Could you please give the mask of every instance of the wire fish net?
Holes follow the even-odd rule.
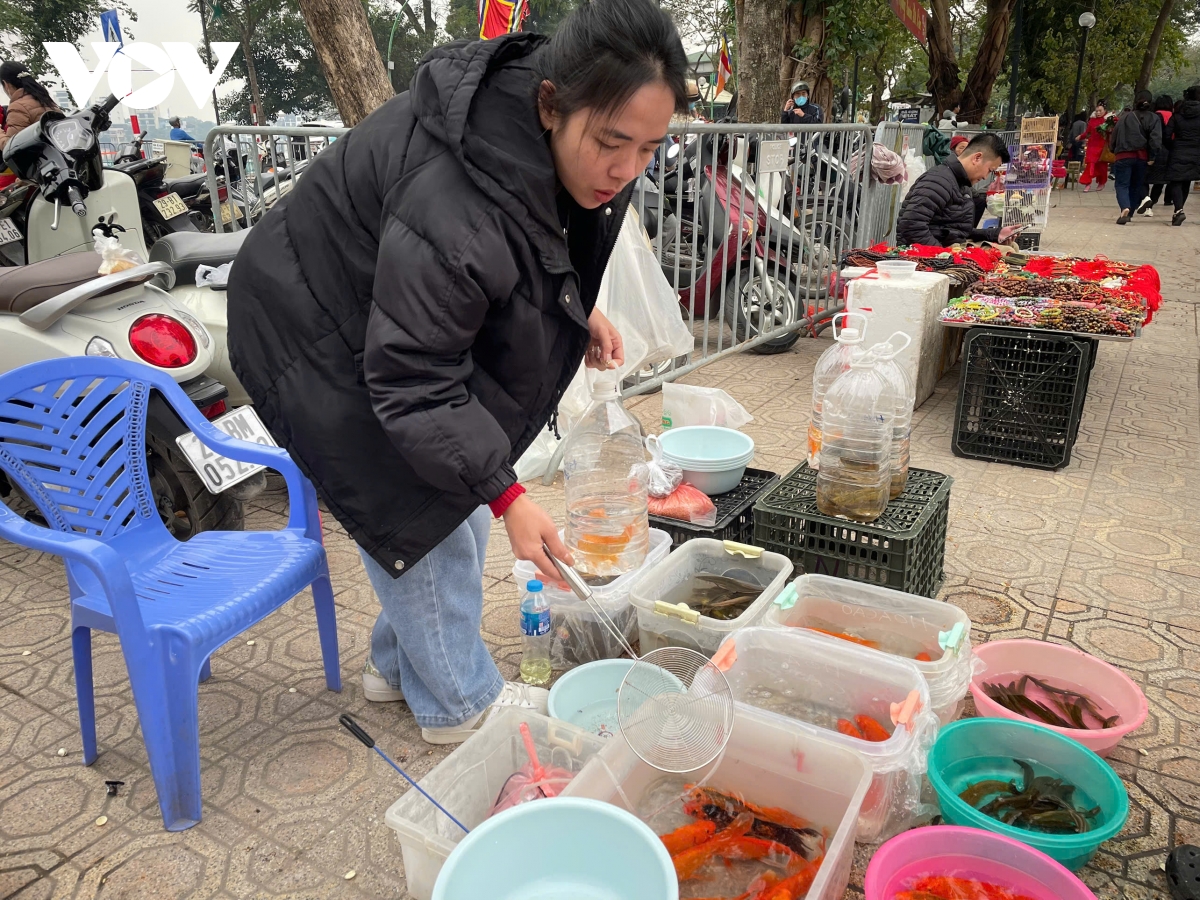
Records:
[[[734,712],[732,692],[724,675],[709,659],[694,651],[676,647],[665,647],[653,651],[634,663],[623,682],[618,695],[618,721],[621,733],[635,754],[649,765],[663,772],[679,774],[696,771],[717,759],[725,749],[732,731]]]

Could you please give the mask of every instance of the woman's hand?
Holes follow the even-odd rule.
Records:
[[[614,369],[624,363],[623,343],[620,335],[612,324],[598,309],[594,309],[589,317],[588,322],[591,338],[585,357],[585,365],[589,368],[603,370]]]
[[[526,494],[522,494],[511,503],[502,516],[513,553],[518,560],[530,561],[537,567],[539,580],[551,582],[563,589],[569,589],[553,562],[544,552],[543,543],[556,558],[571,565],[574,561],[559,537],[557,527],[552,517]]]

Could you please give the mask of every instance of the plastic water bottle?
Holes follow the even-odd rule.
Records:
[[[860,313],[843,313],[835,314],[832,320],[835,343],[824,351],[817,362],[813,376],[812,410],[808,435],[808,465],[816,470],[820,464],[819,456],[822,444],[822,428],[824,399],[829,389],[839,376],[850,369],[852,351],[864,340],[867,321],[865,316]],[[844,325],[852,316],[862,320],[861,328]],[[838,331],[838,318],[843,321],[843,327]]]
[[[520,670],[521,680],[530,685],[543,685],[549,682],[551,675],[551,611],[540,581],[531,579],[526,586],[526,592],[520,607],[520,616],[523,639],[523,652]]]
[[[877,360],[877,372],[889,385],[894,394],[896,401],[891,452],[891,476],[890,499],[895,499],[903,492],[908,476],[910,456],[910,439],[912,419],[915,403],[915,385],[905,370],[895,361],[895,357],[908,346],[912,339],[904,332],[895,332],[887,342],[878,344],[871,348]],[[902,338],[903,342],[895,346]]]
[[[816,481],[816,501],[818,509],[823,515],[841,517],[865,523],[874,521],[882,514],[889,501],[891,484],[891,452],[896,402],[896,394],[878,371],[875,354],[860,350],[856,354],[850,368],[833,383],[824,398],[823,435],[821,462]]]
[[[641,423],[622,406],[616,376],[598,376],[591,390],[592,402],[568,436],[564,456],[566,516],[565,541],[578,571],[585,576],[600,577],[618,576],[636,570],[644,560],[650,543],[647,504],[648,466]]]

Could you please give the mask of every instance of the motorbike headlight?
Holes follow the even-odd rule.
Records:
[[[90,147],[91,137],[88,129],[81,120],[73,118],[65,118],[54,121],[46,126],[45,135],[58,150],[65,154],[84,151]]]

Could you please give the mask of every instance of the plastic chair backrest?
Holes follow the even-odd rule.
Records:
[[[52,529],[108,541],[132,529],[148,526],[159,531],[154,538],[168,535],[153,501],[146,461],[145,438],[147,411],[154,378],[139,377],[147,367],[100,358],[78,357],[29,365],[0,376],[0,470],[36,506]]]

